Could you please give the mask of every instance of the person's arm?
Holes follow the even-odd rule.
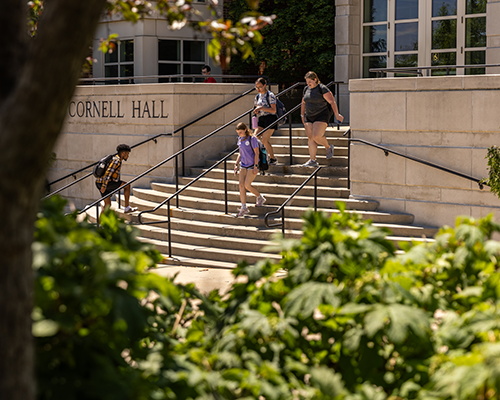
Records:
[[[337,105],[332,93],[329,91],[323,95],[324,99],[329,103],[331,104],[333,111],[337,120],[342,123],[344,117],[339,113]]]
[[[240,161],[240,154],[238,154],[237,159],[235,163],[234,172],[235,175],[239,169]]]
[[[301,107],[301,111],[300,113],[302,122],[304,123],[305,121],[304,122],[305,114],[305,103],[304,98],[302,98]]]
[[[254,150],[254,163],[253,172],[254,174],[258,174],[259,156],[260,151],[259,150],[259,146],[257,142],[256,143],[256,147],[252,150]]]

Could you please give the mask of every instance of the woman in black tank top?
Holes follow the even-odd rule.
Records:
[[[304,90],[301,108],[301,116],[308,139],[308,145],[310,158],[303,166],[318,166],[316,159],[317,149],[318,145],[324,146],[326,150],[326,159],[332,159],[334,151],[333,145],[329,145],[328,141],[324,135],[333,112],[337,120],[341,123],[344,118],[339,112],[333,95],[329,89],[318,80],[317,74],[311,71],[305,75],[307,85]]]

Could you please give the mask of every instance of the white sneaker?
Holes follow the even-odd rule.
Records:
[[[125,213],[129,213],[137,211],[138,208],[136,207],[127,206],[124,210]]]
[[[243,208],[243,207],[237,210],[239,210],[239,214],[238,212],[237,217],[241,217],[244,216],[244,215],[249,213],[249,212],[248,208]]]
[[[262,195],[260,195],[256,200],[256,206],[259,207],[263,206],[263,205],[266,201],[265,197]]]
[[[334,152],[334,147],[335,146],[331,145],[330,146],[326,153],[326,158],[329,159],[333,158]]]
[[[314,167],[318,166],[318,164],[316,160],[310,160],[312,159],[308,160],[304,165],[303,163],[303,166],[310,167]]]

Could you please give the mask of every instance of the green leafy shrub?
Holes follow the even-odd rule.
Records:
[[[137,240],[137,230],[118,219],[113,211],[104,212],[101,218],[102,230],[86,222],[77,222],[75,214],[67,217],[63,215],[64,200],[56,197],[44,203],[36,224],[33,265],[36,273],[35,306],[33,313],[33,332],[36,339],[36,370],[38,381],[38,399],[151,399],[152,394],[158,391],[152,371],[154,364],[153,343],[167,343],[178,312],[188,294],[179,286],[146,270],[162,259],[158,252]]]
[[[34,263],[37,270],[37,307],[34,313],[41,398],[218,399],[258,399],[262,400],[309,399],[377,400],[498,399],[500,395],[500,276],[498,272],[500,244],[490,238],[500,227],[489,217],[479,220],[459,218],[455,229],[444,226],[431,244],[404,244],[405,253],[400,255],[385,237],[390,233],[351,213],[340,203],[340,212],[329,217],[310,211],[304,217],[304,231],[301,240],[280,239],[281,262],[262,261],[253,266],[241,262],[234,272],[238,280],[224,297],[214,290],[206,299],[189,286],[183,287],[145,271],[159,256],[135,239],[135,231],[110,213],[102,217],[103,230],[47,213],[38,220]]]
[[[490,191],[500,198],[500,149],[496,146],[492,146],[488,148],[486,157],[484,157],[488,159],[487,166],[488,164],[488,177],[481,180],[481,182],[490,186]]]

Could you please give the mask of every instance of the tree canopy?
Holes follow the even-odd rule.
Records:
[[[278,0],[264,0],[259,3],[259,11],[267,15],[273,14],[277,16],[275,23],[262,29],[263,42],[254,49],[255,57],[244,60],[238,57],[234,57],[231,66],[231,70],[236,73],[251,72],[256,74],[262,66],[265,75],[271,76],[274,82],[289,84],[304,80],[305,73],[311,70],[317,73],[323,81],[334,81],[334,58],[335,54],[334,35],[335,3],[330,0],[306,0],[300,1]],[[241,16],[251,12],[245,0],[233,0],[228,3],[228,12],[230,17],[237,19]]]

